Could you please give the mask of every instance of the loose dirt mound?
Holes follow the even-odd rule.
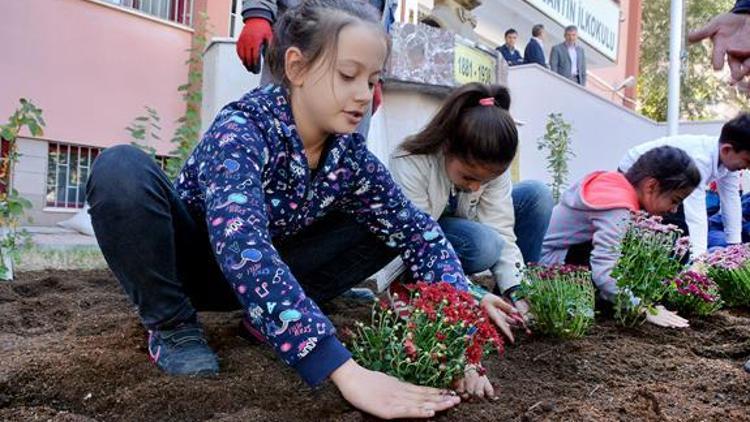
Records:
[[[371,419],[350,407],[330,384],[313,393],[264,346],[250,344],[239,336],[239,313],[201,314],[209,340],[221,359],[222,375],[211,379],[170,378],[162,375],[146,360],[145,335],[119,286],[108,271],[22,273],[16,283],[0,285],[0,420],[104,421],[169,420],[181,421],[320,420],[357,421]],[[618,329],[611,321],[600,321],[585,340],[562,343],[547,339],[520,338],[515,346],[508,346],[504,359],[493,358],[486,363],[501,398],[498,402],[478,401],[466,404],[439,416],[438,420],[482,421],[519,420],[677,420],[750,420],[750,376],[741,371],[743,361],[750,356],[750,317],[743,312],[723,311],[713,318],[692,322],[691,330],[671,331],[648,326],[633,330]],[[339,328],[369,317],[369,305],[338,301],[326,309]]]

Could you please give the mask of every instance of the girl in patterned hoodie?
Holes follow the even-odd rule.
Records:
[[[683,150],[666,145],[651,150],[642,155],[626,173],[598,171],[590,174],[577,184],[568,189],[553,210],[548,231],[543,243],[541,263],[545,265],[566,264],[591,266],[593,280],[601,299],[612,302],[617,291],[616,280],[610,276],[618,258],[617,247],[624,234],[625,222],[633,211],[643,210],[654,215],[662,215],[675,209],[700,183],[700,174],[692,158]],[[687,327],[687,321],[662,307],[658,307],[659,312],[655,315],[647,314],[647,321],[660,326],[671,327]]]
[[[380,417],[429,417],[461,401],[450,392],[415,386],[359,366],[336,337],[333,325],[316,304],[331,299],[368,277],[400,253],[413,280],[444,281],[466,291],[469,287],[458,258],[435,221],[408,202],[383,165],[366,149],[365,139],[353,133],[369,104],[390,46],[375,9],[363,2],[344,0],[309,0],[286,12],[278,21],[269,57],[272,73],[281,84],[263,86],[224,108],[193,152],[173,185],[146,154],[128,145],[108,149],[95,161],[87,189],[94,229],[107,262],[135,305],[149,333],[149,351],[156,366],[170,374],[217,374],[218,360],[206,343],[195,310],[245,310],[248,329],[274,348],[277,354],[313,387],[330,377],[345,398],[356,407]],[[488,294],[481,303],[494,319],[516,310],[497,296]],[[492,390],[485,377],[464,383],[480,395]]]

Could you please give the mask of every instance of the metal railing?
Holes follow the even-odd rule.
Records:
[[[588,78],[593,81],[602,88],[610,93],[610,95],[615,96],[619,98],[624,102],[633,105],[636,109],[640,105],[638,101],[630,98],[625,95],[611,85],[606,81],[591,72],[587,72]]]
[[[193,14],[193,4],[194,0],[102,0],[108,3],[136,10],[149,15],[180,24],[188,26],[192,26]]]

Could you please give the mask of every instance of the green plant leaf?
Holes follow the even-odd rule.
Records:
[[[15,137],[13,133],[9,128],[5,127],[4,126],[0,132],[0,137],[5,140],[10,141],[14,141]]]
[[[27,125],[28,128],[32,135],[36,137],[41,136],[43,132],[41,128],[36,122],[36,121],[31,120]]]

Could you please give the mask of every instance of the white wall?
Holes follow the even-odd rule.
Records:
[[[520,179],[549,180],[543,153],[537,150],[537,141],[544,133],[548,114],[559,111],[573,126],[573,145],[576,155],[570,163],[570,180],[577,180],[593,170],[615,169],[622,155],[632,146],[666,135],[666,127],[607,100],[537,65],[525,65],[509,68],[508,83],[513,99],[511,112],[516,120],[522,123],[519,128],[521,145],[519,158]],[[383,161],[387,163],[387,157],[406,137],[420,130],[430,119],[441,103],[441,97],[415,90],[391,89],[386,83],[382,107],[373,118],[368,143],[371,150]],[[208,127],[219,110],[226,104],[237,99],[259,83],[259,76],[248,73],[237,59],[233,40],[214,40],[205,52],[203,120],[204,130]],[[723,122],[686,122],[681,125],[681,133],[710,134],[718,136]]]
[[[48,147],[47,142],[23,138],[17,138],[17,149],[20,157],[15,167],[13,185],[20,195],[32,201],[33,207],[29,213],[35,221],[43,216],[42,210],[46,203],[45,197],[46,193],[47,161]]]
[[[574,181],[595,170],[615,170],[623,154],[631,147],[666,135],[667,127],[635,113],[629,109],[613,103],[537,65],[527,65],[509,68],[508,84],[513,99],[511,113],[519,123],[520,148],[519,159],[520,179],[549,180],[544,153],[537,150],[537,140],[544,135],[549,113],[563,113],[563,118],[573,125],[572,143],[576,156],[570,161],[570,180]],[[386,83],[382,107],[373,118],[368,143],[371,150],[385,163],[389,154],[408,136],[420,130],[434,114],[442,101],[440,97],[414,91],[389,90]],[[681,133],[719,135],[723,122],[683,122],[680,127]]]
[[[694,122],[685,121],[680,123],[680,132],[683,133],[688,134],[709,135],[719,137],[721,132],[722,127],[725,122],[723,121],[692,121]]]
[[[555,112],[563,113],[563,118],[573,125],[572,145],[577,156],[570,161],[570,180],[574,181],[595,170],[610,170],[615,169],[622,155],[632,146],[667,135],[666,125],[657,123],[604,99],[557,75],[536,65],[510,67],[508,83],[513,100],[511,112],[516,119],[525,123],[519,128],[520,142],[520,179],[549,180],[543,152],[537,150],[537,140],[544,135],[548,114]],[[680,128],[680,133],[712,134],[718,136],[723,122],[684,122]]]
[[[215,38],[210,43],[203,55],[204,62],[202,120],[202,132],[206,131],[219,111],[227,104],[238,99],[247,92],[259,85],[260,81],[260,75],[252,74],[245,69],[238,57],[236,51],[236,40],[232,39]]]
[[[368,148],[383,162],[387,164],[389,155],[405,138],[420,131],[436,112],[442,101],[442,97],[414,91],[390,90],[386,83],[381,107],[373,117],[368,138]]]

